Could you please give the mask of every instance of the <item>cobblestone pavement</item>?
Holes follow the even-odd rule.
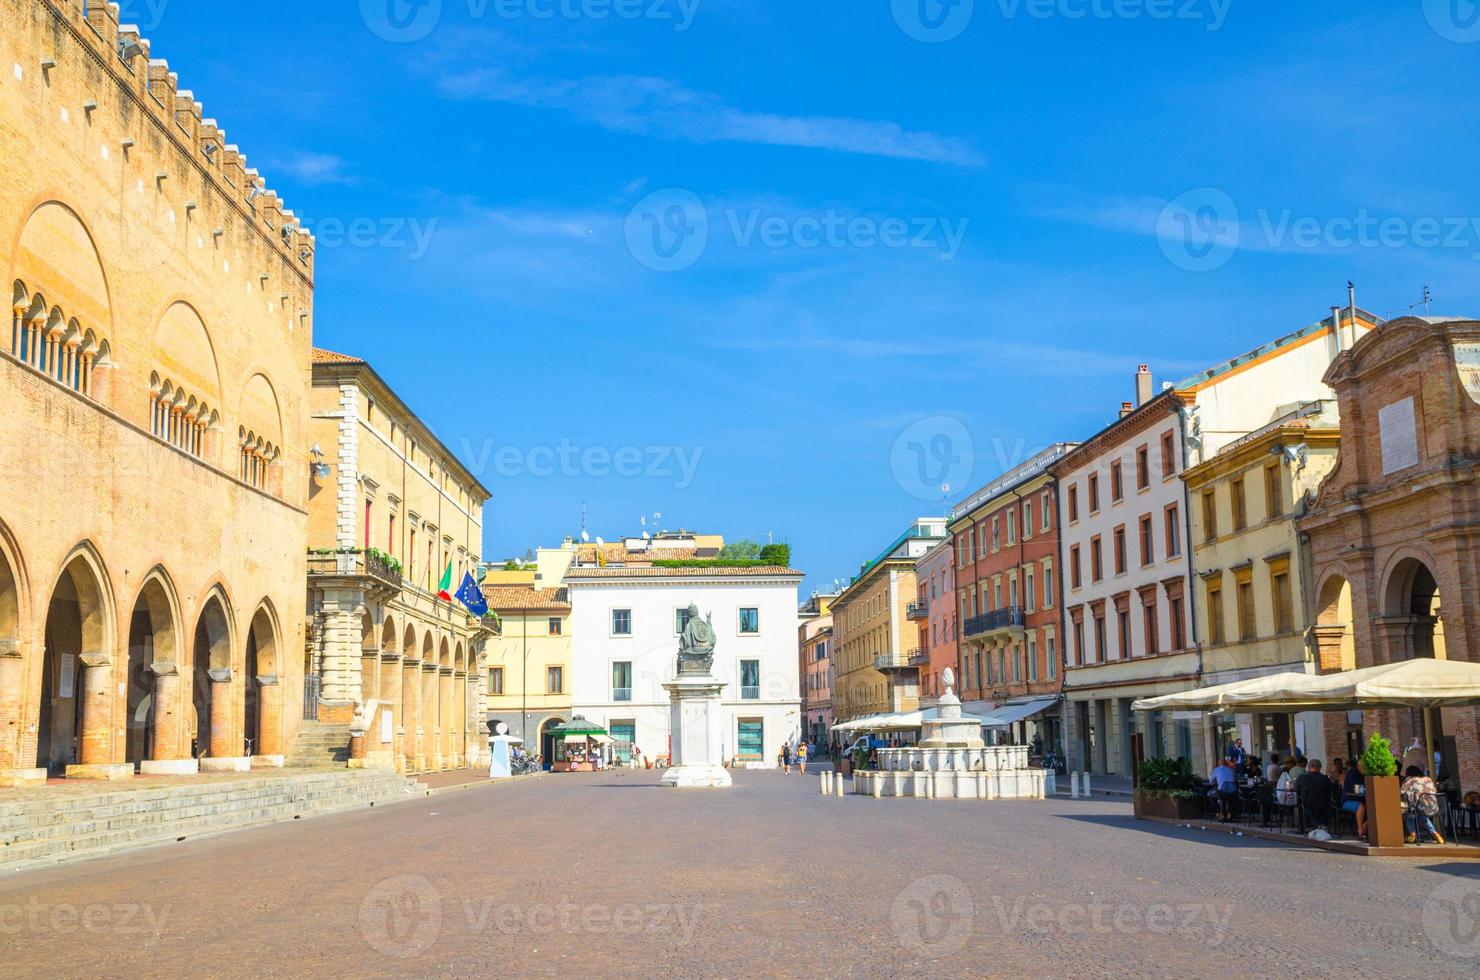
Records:
[[[1473,864],[1365,859],[1132,821],[1128,803],[1113,801],[988,802],[822,798],[815,777],[738,771],[731,791],[660,790],[655,771],[547,776],[0,878],[0,965],[4,976],[401,976],[994,975],[1474,976],[1480,972],[1480,868]]]

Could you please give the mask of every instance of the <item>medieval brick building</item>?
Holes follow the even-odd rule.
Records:
[[[148,42],[117,23],[117,5],[76,0],[0,0],[0,131],[7,149],[0,173],[0,241],[12,291],[12,328],[0,337],[0,455],[7,475],[0,482],[0,786],[38,781],[50,773],[97,779],[279,764],[296,728],[301,694],[308,464],[305,442],[313,301],[313,242],[162,60],[151,60]]]
[[[1388,322],[1359,340],[1333,362],[1325,379],[1337,395],[1342,422],[1338,462],[1300,526],[1307,539],[1315,601],[1313,639],[1320,672],[1333,672],[1422,657],[1480,661],[1480,462],[1480,320],[1406,317]],[[1372,731],[1404,746],[1423,730],[1419,712],[1388,710],[1327,715],[1327,751],[1346,745],[1350,753]],[[1436,711],[1445,770],[1458,773],[1465,789],[1480,788],[1480,756],[1475,707]]]

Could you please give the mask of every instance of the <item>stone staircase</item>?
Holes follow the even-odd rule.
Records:
[[[315,721],[303,721],[299,732],[285,761],[285,765],[290,768],[308,768],[313,769],[346,768],[349,755],[350,729],[349,724],[337,724]]]
[[[309,772],[278,772],[222,777],[203,776],[160,779],[158,786],[143,786],[141,780],[126,789],[101,790],[75,785],[54,785],[0,796],[0,874],[17,870],[302,818],[424,797],[427,787],[389,771],[344,769]]]

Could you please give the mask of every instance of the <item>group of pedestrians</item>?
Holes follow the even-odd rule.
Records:
[[[802,740],[794,747],[788,742],[784,742],[778,755],[778,761],[786,774],[790,774],[794,765],[798,767],[800,773],[805,775],[807,763],[811,755],[811,746],[806,740]]]

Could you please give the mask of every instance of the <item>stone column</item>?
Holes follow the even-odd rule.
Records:
[[[424,768],[425,762],[421,747],[420,661],[403,661],[402,678],[404,707],[402,713],[400,732],[405,772],[418,772]]]
[[[193,774],[199,771],[198,761],[189,757],[183,746],[180,697],[181,687],[178,665],[172,662],[157,662],[150,665],[150,671],[154,675],[153,692],[152,758],[140,763],[140,773],[146,775],[172,775]]]
[[[1342,657],[1342,644],[1348,628],[1347,624],[1329,624],[1312,626],[1310,632],[1315,649],[1315,655],[1318,673],[1324,674],[1340,672],[1345,669],[1353,669],[1344,665]]]
[[[1358,666],[1374,666],[1380,664],[1395,663],[1410,659],[1414,656],[1413,636],[1418,617],[1410,615],[1377,616],[1372,622],[1375,643],[1373,651],[1374,660],[1372,664],[1359,664]]]
[[[442,758],[443,768],[452,769],[458,768],[461,764],[457,747],[455,735],[453,668],[444,667],[439,670],[438,689],[439,723],[440,736],[439,745]]]
[[[322,705],[320,720],[336,723],[347,723],[352,716],[354,703],[361,697],[362,613],[365,603],[363,592],[352,589],[326,588],[323,593],[321,647]],[[353,560],[352,554],[341,557]]]
[[[67,778],[109,780],[132,778],[135,770],[131,764],[113,762],[113,732],[114,682],[112,661],[105,652],[87,652],[79,655],[82,723],[79,738],[79,764],[67,766]]]
[[[31,785],[45,785],[46,769],[32,767],[33,758],[23,761],[24,706],[25,702],[23,688],[24,661],[19,639],[0,639],[0,788]]]
[[[439,688],[438,682],[439,668],[436,664],[423,664],[423,671],[421,680],[422,690],[422,743],[421,754],[430,770],[440,771],[444,767],[440,749],[439,710],[438,698]]]
[[[402,740],[397,727],[402,721],[401,697],[402,687],[402,665],[398,655],[383,653],[380,667],[378,697],[381,715],[391,717],[391,742],[387,743],[381,740],[383,722],[378,717],[367,736],[366,765],[370,767],[402,770],[404,766]]]
[[[454,674],[455,732],[455,748],[464,766],[471,766],[474,762],[474,755],[471,742],[468,709],[468,679],[465,671]]]
[[[242,756],[243,744],[240,738],[235,735],[232,699],[234,674],[231,669],[210,669],[207,674],[211,683],[210,724],[208,743],[208,756],[202,762],[202,769],[206,771],[238,771],[250,768],[250,760]]]
[[[282,736],[283,695],[279,675],[259,675],[256,679],[258,687],[258,728],[255,745],[257,751],[252,764],[259,767],[279,768],[285,764]]]

